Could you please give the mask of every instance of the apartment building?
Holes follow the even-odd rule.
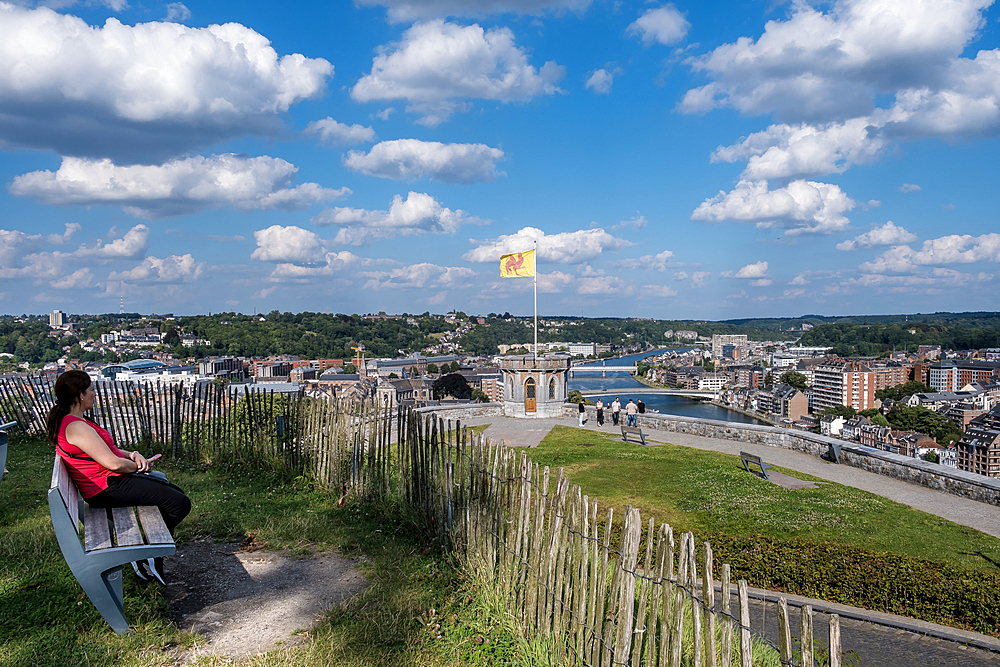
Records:
[[[838,405],[845,405],[860,411],[875,407],[875,373],[864,363],[853,361],[844,361],[839,359],[815,366],[813,375],[812,390],[814,398],[813,409],[819,411]]]
[[[746,350],[749,346],[747,335],[743,334],[714,334],[712,337],[712,357],[718,359],[723,358],[724,350],[724,346],[731,346],[740,350]]]
[[[978,382],[988,384],[995,378],[1000,378],[1000,362],[991,361],[955,360],[946,360],[938,362],[927,364],[927,384],[938,392],[949,391],[957,391],[967,385]]]
[[[1000,405],[987,412],[971,420],[963,438],[956,446],[957,450],[957,469],[992,477],[1000,477]]]

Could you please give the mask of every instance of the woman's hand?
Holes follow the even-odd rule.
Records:
[[[138,473],[147,472],[151,466],[144,456],[137,451],[133,451],[130,455],[131,460],[136,464]]]

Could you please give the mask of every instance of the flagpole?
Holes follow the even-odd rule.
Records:
[[[534,359],[537,364],[537,356],[538,346],[537,337],[538,329],[537,306],[537,263],[538,259],[537,254],[537,238],[534,241],[534,257],[535,271],[533,272],[534,292]]]

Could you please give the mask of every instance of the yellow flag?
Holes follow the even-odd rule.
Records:
[[[535,250],[530,250],[525,252],[513,253],[501,256],[500,263],[500,274],[502,278],[530,277],[535,275]]]

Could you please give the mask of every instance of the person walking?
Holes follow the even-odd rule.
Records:
[[[616,397],[611,406],[612,417],[613,421],[613,425],[618,426],[619,422],[621,407],[620,399]]]
[[[630,427],[636,427],[636,416],[638,409],[636,405],[631,398],[629,400],[625,410],[627,418],[627,425]]]
[[[598,426],[604,426],[604,405],[601,399],[599,398],[596,404],[596,417]]]
[[[586,410],[585,403],[582,399],[578,405],[579,415],[579,426],[582,427],[584,426],[586,417]]]

